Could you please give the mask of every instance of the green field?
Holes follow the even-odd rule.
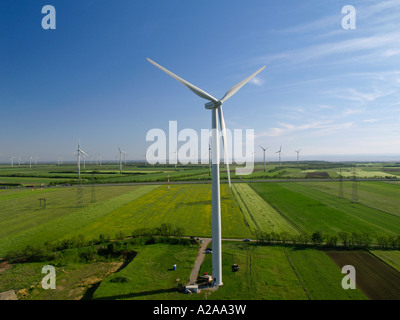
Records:
[[[377,257],[389,265],[393,268],[400,272],[400,251],[376,250],[371,250],[370,252]]]
[[[292,261],[293,267],[310,299],[315,300],[362,300],[367,299],[363,293],[359,290],[344,290],[341,285],[341,282],[344,276],[341,272],[340,268],[324,253],[326,252],[313,249],[303,249],[299,250],[293,249],[287,249],[288,258]]]
[[[104,187],[99,186],[93,190],[91,187],[83,188],[83,199],[86,204],[83,208],[76,205],[77,188],[66,188],[19,190],[5,190],[0,193],[0,257],[11,250],[17,250],[29,244],[37,245],[70,237],[78,230],[93,222],[106,216],[113,210],[157,188],[159,186],[126,186]],[[39,206],[39,198],[46,198],[46,208]],[[117,229],[110,235],[115,236]],[[94,191],[95,199],[91,199]],[[82,233],[86,238],[90,235]]]
[[[269,299],[355,300],[367,298],[362,291],[344,290],[340,286],[343,276],[339,267],[325,251],[297,246],[266,246],[249,243],[223,241],[223,285],[218,291],[204,291],[198,295],[186,295],[177,291],[176,287],[179,282],[186,283],[190,274],[198,247],[194,245],[171,245],[163,244],[136,246],[137,256],[120,272],[106,276],[111,264],[65,262],[64,273],[60,270],[60,286],[69,289],[55,292],[53,299],[73,299],[81,297],[89,287],[88,283],[79,285],[79,274],[99,280],[101,284],[94,293],[94,299],[226,299],[249,300]],[[192,184],[152,185],[105,185],[53,188],[13,188],[0,190],[0,257],[4,257],[9,251],[18,251],[29,244],[37,246],[83,236],[86,240],[97,239],[103,234],[114,240],[119,232],[128,237],[137,229],[154,229],[166,224],[182,228],[185,236],[211,237],[211,184]],[[339,197],[339,181],[313,181],[234,183],[230,189],[227,184],[221,184],[222,238],[255,238],[257,232],[297,235],[321,231],[327,234],[337,234],[341,231],[367,233],[373,238],[382,235],[397,237],[400,233],[400,196],[400,184],[395,181],[358,181],[358,200],[353,202],[353,181],[343,181],[343,197]],[[36,263],[17,265],[1,274],[5,290],[11,286],[13,277],[18,288],[28,288],[42,274],[34,274],[30,268],[39,268]],[[400,256],[398,251],[373,250],[369,261],[375,264],[378,259],[400,272]],[[161,178],[168,172],[147,167],[147,173],[131,171],[131,176],[119,176],[109,168],[98,174],[111,179],[127,179],[135,176]],[[177,180],[195,177],[207,176],[208,172],[204,169],[191,168],[170,174]],[[34,287],[30,292],[30,299],[48,299],[52,298]],[[200,271],[211,273],[211,255],[207,255]],[[370,290],[368,277],[372,278],[368,268],[363,279],[364,290]],[[240,265],[240,272],[232,272],[231,266],[234,262]],[[39,201],[42,197],[46,199],[46,207],[41,207]],[[301,174],[299,170],[292,168],[286,172]],[[173,263],[178,265],[178,271],[171,271]],[[379,297],[381,293],[377,293],[367,297]],[[265,173],[258,170],[254,177]],[[357,254],[347,256],[359,258]]]
[[[400,216],[400,196],[399,198],[400,187],[397,183],[377,182],[372,181],[364,182],[357,182],[358,190],[358,203],[391,214]],[[312,182],[300,182],[297,184],[316,190],[325,192],[335,196],[339,196],[339,182],[322,182],[314,181]],[[351,201],[353,196],[353,182],[343,182],[343,197]]]
[[[186,235],[205,236],[211,236],[211,185],[198,184],[174,185],[169,189],[165,186],[148,185],[138,186],[109,186],[83,187],[82,191],[85,207],[77,207],[77,188],[31,189],[15,189],[3,190],[0,194],[0,257],[10,250],[16,250],[30,244],[41,244],[83,235],[88,239],[98,238],[100,234],[106,235],[113,238],[117,232],[122,232],[126,235],[130,235],[134,230],[142,228],[153,228],[165,223],[184,228]],[[227,238],[245,238],[251,236],[251,231],[246,225],[242,212],[236,202],[232,192],[226,185],[221,185],[222,235]],[[39,198],[46,198],[46,208],[39,207]]]
[[[317,188],[311,188],[300,183],[258,183],[250,185],[257,193],[275,209],[292,221],[300,230],[310,233],[317,231],[336,234],[341,231],[352,232],[364,232],[374,235],[382,234],[395,235],[400,234],[400,217],[381,210],[366,206],[361,203],[354,203],[347,199],[343,199],[331,194],[321,191]]]
[[[169,189],[165,186],[160,187],[143,197],[120,206],[114,210],[110,211],[107,216],[103,216],[89,224],[85,227],[75,231],[74,235],[83,234],[95,237],[101,233],[113,235],[116,230],[120,230],[126,234],[130,234],[134,230],[140,228],[151,228],[159,226],[164,223],[169,223],[177,227],[182,227],[185,231],[185,235],[202,236],[211,236],[211,185],[199,184],[187,184],[185,185],[173,185]],[[251,235],[250,229],[245,225],[244,218],[239,208],[231,191],[227,185],[221,185],[221,198],[222,236],[226,238],[245,238]]]
[[[187,284],[196,257],[197,247],[192,245],[188,246],[158,244],[143,246],[137,248],[138,253],[131,263],[124,269],[104,279],[99,287],[93,295],[94,300],[102,299],[111,300],[140,299],[150,300],[155,299],[159,300],[168,299],[183,299],[185,295],[176,291],[179,282]],[[172,271],[174,263],[177,265],[177,269]]]
[[[248,184],[241,183],[239,184],[233,184],[232,190],[241,209],[251,230],[254,232],[258,230],[270,233],[271,232],[279,233],[286,232],[293,234],[298,234],[298,230],[294,227],[255,192]]]
[[[209,292],[205,291],[204,294],[210,300],[302,300],[306,300],[307,296],[292,269],[282,247],[272,247],[254,246],[242,243],[235,243],[223,242],[222,248],[223,252],[223,279],[224,285],[214,292]],[[200,275],[205,272],[212,273],[211,255],[207,255],[200,270]],[[239,264],[239,272],[233,272],[231,268],[232,264]]]
[[[254,171],[250,175],[240,176],[235,174],[235,164],[230,167],[232,180],[251,179],[301,179],[308,178],[316,173],[324,173],[326,177],[336,179],[341,176],[348,179],[353,177],[355,167],[355,173],[358,179],[376,178],[389,180],[400,177],[400,165],[396,163],[340,163],[311,161],[298,164],[293,162],[285,162],[280,166],[275,162],[268,162],[265,173],[262,163],[255,163]],[[129,162],[123,165],[122,174],[120,171],[119,164],[115,162],[103,163],[101,166],[97,163],[86,162],[85,170],[81,163],[81,174],[82,182],[86,184],[144,182],[166,182],[169,175],[171,181],[201,181],[212,180],[207,165],[177,165],[176,171],[174,165],[152,165],[136,162]],[[71,163],[58,165],[54,164],[41,164],[29,166],[25,164],[20,166],[0,165],[0,185],[14,184],[27,185],[58,185],[68,183],[77,184],[77,164]],[[221,165],[221,180],[228,180],[225,166]]]

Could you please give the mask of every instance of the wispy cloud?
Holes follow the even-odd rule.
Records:
[[[367,119],[363,120],[364,122],[369,123],[374,123],[379,122],[384,120],[382,119]]]
[[[264,82],[264,80],[259,77],[255,77],[251,79],[250,82],[251,83],[257,86],[262,86]]]
[[[278,137],[303,131],[308,131],[313,132],[313,134],[319,135],[332,133],[338,130],[346,128],[350,128],[354,126],[354,122],[338,123],[332,123],[332,121],[314,121],[316,122],[311,122],[304,124],[298,125],[278,122],[279,127],[275,127],[263,132],[258,133],[255,138],[268,137]]]

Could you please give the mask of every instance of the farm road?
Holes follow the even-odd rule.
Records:
[[[195,284],[197,280],[200,268],[203,262],[205,254],[204,252],[208,245],[211,241],[213,239],[209,238],[200,238],[203,242],[200,247],[197,254],[194,266],[191,273],[190,277],[189,284]]]

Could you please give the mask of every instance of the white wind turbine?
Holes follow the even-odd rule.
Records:
[[[126,152],[120,149],[119,145],[118,144],[119,155],[118,155],[120,163],[120,173],[122,173],[122,155],[125,154],[126,154]]]
[[[266,172],[266,166],[265,157],[265,153],[268,148],[269,147],[263,148],[260,144],[260,147],[263,151],[263,158],[264,168],[264,172]]]
[[[101,167],[102,163],[102,155],[100,153],[96,153],[96,156],[98,160],[98,163]]]
[[[281,145],[279,151],[275,152],[278,153],[279,153],[279,166],[281,166],[281,151],[282,147]]]
[[[13,161],[16,157],[17,156],[13,156],[10,158],[11,164],[12,168],[13,166]]]
[[[78,178],[79,182],[81,180],[80,177],[80,159],[81,153],[83,156],[87,156],[87,154],[82,150],[81,150],[80,146],[80,142],[78,139],[78,146],[77,155],[78,159],[77,163],[78,169]]]
[[[299,150],[295,150],[295,151],[297,154],[297,164],[299,164],[299,153],[301,150],[300,148]]]
[[[219,164],[220,160],[219,151],[219,143],[218,120],[219,118],[224,148],[224,154],[227,167],[228,178],[229,186],[231,186],[229,166],[228,151],[225,122],[223,115],[222,104],[232,96],[243,86],[250,80],[265,68],[265,66],[260,69],[227,91],[225,95],[219,100],[215,98],[206,92],[191,84],[163,67],[148,58],[147,59],[148,61],[187,87],[198,96],[202,98],[211,101],[205,104],[206,109],[212,110],[212,197],[212,263],[214,283],[215,286],[219,286],[223,285],[222,280],[222,262],[221,239],[221,218],[220,195],[220,183]]]

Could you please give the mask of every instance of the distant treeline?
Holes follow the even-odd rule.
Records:
[[[255,235],[257,242],[263,244],[284,244],[313,245],[329,247],[362,248],[367,249],[373,247],[381,249],[389,249],[400,250],[400,235],[395,236],[387,235],[372,236],[368,233],[352,232],[340,232],[337,234],[327,234],[320,231],[317,231],[311,234],[303,233],[299,235],[293,235],[286,232],[278,233],[273,232],[269,233],[261,231],[257,231]]]

